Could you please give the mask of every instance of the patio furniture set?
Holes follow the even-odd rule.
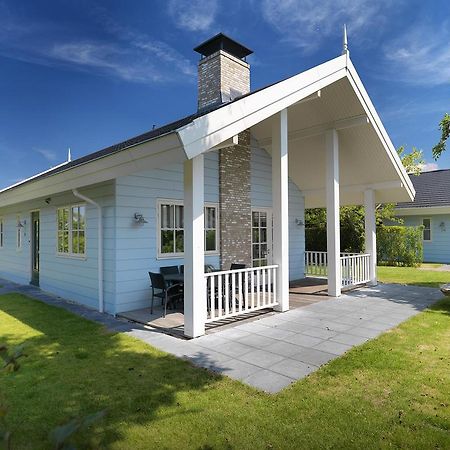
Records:
[[[184,265],[179,266],[169,266],[161,267],[159,273],[155,272],[149,272],[152,292],[151,307],[151,315],[153,312],[154,302],[155,298],[160,298],[164,309],[163,317],[166,316],[168,307],[174,309],[183,307],[184,297]],[[207,279],[207,290],[208,312],[211,308],[211,293],[210,278]],[[247,265],[238,263],[232,263],[229,270],[236,270],[245,269]],[[205,273],[209,273],[220,272],[220,270],[210,265],[205,265],[204,268]],[[214,297],[218,296],[218,286],[214,287],[215,294]],[[229,298],[231,302],[233,297],[230,292]]]

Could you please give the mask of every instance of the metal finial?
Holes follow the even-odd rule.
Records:
[[[343,47],[342,54],[344,55],[349,53],[348,45],[347,32],[346,24],[344,24],[343,27]]]
[[[71,162],[72,158],[71,157],[71,151],[70,146],[68,149],[67,162]]]

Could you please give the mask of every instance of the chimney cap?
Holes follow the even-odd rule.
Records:
[[[254,52],[238,42],[234,40],[222,33],[218,33],[218,34],[209,39],[193,49],[204,57],[206,57],[220,50],[223,50],[240,59],[242,59]]]

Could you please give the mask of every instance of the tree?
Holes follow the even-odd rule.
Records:
[[[425,162],[423,158],[423,151],[413,147],[411,153],[405,153],[405,146],[400,146],[397,150],[399,156],[408,174],[420,175],[421,171],[421,168]]]
[[[441,132],[441,137],[439,143],[433,147],[432,152],[434,159],[437,160],[446,149],[446,143],[450,136],[450,114],[446,113],[440,123],[439,128]]]

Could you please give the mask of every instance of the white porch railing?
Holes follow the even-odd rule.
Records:
[[[340,255],[341,279],[341,287],[343,288],[366,283],[370,281],[370,254],[350,253],[342,252]],[[327,277],[328,267],[328,257],[327,252],[315,251],[305,251],[305,274],[308,276],[323,277]]]
[[[276,277],[278,266],[276,265],[267,266],[207,273],[205,275],[207,290],[207,314],[206,323],[212,322],[267,308],[272,308],[278,304],[278,300],[276,294]]]
[[[351,254],[340,257],[341,273],[341,284],[342,288],[353,286],[366,283],[370,281],[370,254]]]

